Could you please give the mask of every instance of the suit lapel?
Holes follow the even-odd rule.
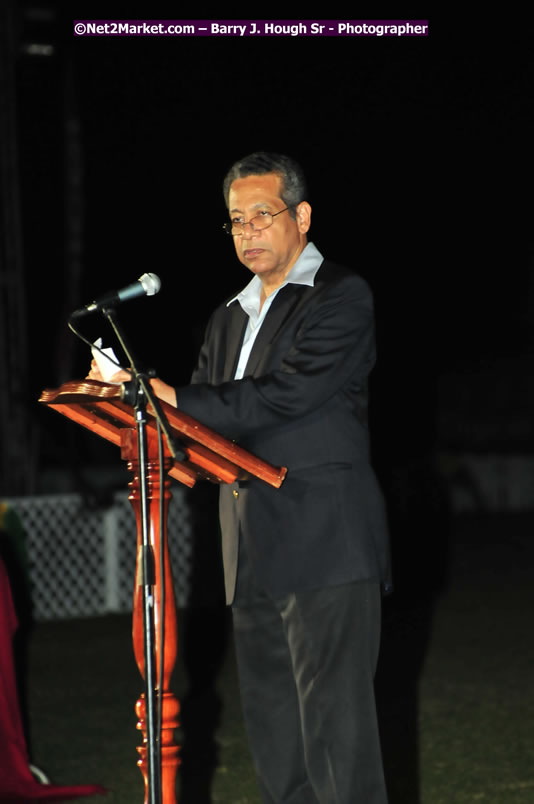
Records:
[[[228,309],[230,320],[228,326],[228,333],[224,357],[223,382],[231,380],[234,378],[242,342],[248,319],[240,304],[236,300]]]
[[[244,372],[244,376],[254,375],[268,345],[276,338],[277,334],[295,308],[299,306],[301,300],[311,288],[301,285],[288,284],[278,292],[262,324],[255,341]]]
[[[254,344],[245,369],[244,376],[254,375],[260,364],[266,348],[275,338],[290,316],[298,311],[322,285],[319,277],[324,275],[324,261],[316,278],[314,286],[298,285],[289,283],[278,292],[263,322]],[[225,356],[223,381],[228,381],[234,378],[245,331],[248,321],[248,317],[237,300],[227,309],[230,315],[229,328]]]

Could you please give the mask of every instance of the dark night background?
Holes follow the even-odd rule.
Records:
[[[4,194],[5,321],[17,304],[16,325],[4,326],[8,342],[2,412],[7,446],[3,453],[4,494],[85,490],[99,479],[94,467],[118,465],[114,449],[35,404],[41,390],[86,375],[89,352],[66,327],[69,312],[151,270],[162,278],[162,292],[121,306],[119,318],[137,358],[171,383],[187,383],[210,311],[249,280],[221,226],[226,216],[221,189],[224,174],[234,160],[257,149],[278,150],[296,156],[308,173],[313,214],[311,237],[324,254],[354,268],[368,279],[376,298],[378,362],[371,381],[374,460],[394,514],[407,498],[427,506],[429,473],[434,475],[434,496],[443,493],[443,480],[436,471],[439,456],[454,454],[456,479],[479,504],[480,480],[461,464],[463,454],[531,456],[534,446],[531,410],[534,294],[531,213],[534,66],[529,31],[486,20],[431,20],[429,38],[225,38],[73,37],[72,19],[147,19],[146,10],[106,7],[105,14],[52,1],[8,5],[3,17],[4,134],[11,148],[3,150]],[[84,335],[114,343],[106,321],[96,315],[81,320]],[[149,12],[152,19],[172,19],[178,14],[160,7]],[[21,245],[14,249],[12,230],[18,227]]]
[[[51,1],[10,5],[3,18],[4,64],[11,127],[5,126],[15,155],[8,178],[16,190],[20,244],[17,267],[7,246],[5,264],[18,278],[19,330],[6,328],[11,355],[3,397],[13,388],[7,410],[20,426],[9,425],[2,491],[9,495],[49,491],[89,491],[108,482],[101,466],[118,467],[115,449],[35,404],[41,390],[87,374],[89,351],[65,326],[71,311],[151,270],[162,278],[162,292],[121,306],[119,317],[136,357],[172,384],[188,382],[208,316],[215,305],[245,285],[249,278],[221,227],[226,215],[220,184],[233,160],[258,149],[277,150],[296,156],[308,174],[313,215],[311,237],[324,254],[354,268],[368,279],[376,299],[378,362],[370,380],[374,461],[386,492],[392,520],[408,521],[451,501],[451,484],[462,486],[475,506],[495,507],[496,500],[483,499],[482,482],[462,456],[530,456],[534,450],[532,365],[534,296],[531,222],[534,60],[528,30],[497,25],[494,20],[431,20],[429,38],[224,38],[74,37],[72,19],[174,19],[177,10],[106,7],[105,13]],[[80,321],[84,335],[114,343],[106,321],[97,315]],[[4,210],[6,241],[10,242],[9,217]],[[108,481],[123,487],[123,476]]]
[[[311,237],[323,252],[366,276],[375,292],[380,356],[373,380],[375,449],[389,461],[396,455],[448,446],[462,447],[524,449],[532,431],[527,420],[511,445],[502,431],[517,402],[524,409],[525,375],[530,375],[533,264],[530,232],[532,163],[532,56],[527,37],[471,21],[459,32],[450,21],[430,21],[430,38],[73,38],[72,19],[95,18],[95,13],[51,3],[17,5],[13,34],[24,281],[27,309],[29,398],[36,399],[41,389],[86,373],[89,355],[66,328],[67,313],[105,292],[132,282],[144,271],[155,271],[162,279],[162,293],[121,308],[120,317],[137,355],[170,382],[187,382],[206,318],[215,305],[249,280],[220,229],[226,214],[219,185],[233,159],[257,149],[279,150],[296,156],[308,173],[314,215]],[[483,393],[484,411],[469,411],[475,431],[459,417],[456,391],[447,394],[448,382],[462,389],[481,371],[495,391],[505,371],[507,392],[494,411]],[[53,440],[66,429],[49,412],[32,409],[28,414],[39,432],[37,466],[64,460]],[[105,321],[86,319],[83,328],[88,337],[107,333]],[[52,44],[50,55],[31,55],[31,42]],[[81,434],[71,435],[91,453],[102,449]],[[115,17],[147,18],[131,8]],[[453,411],[439,408],[442,393]],[[173,18],[167,13],[150,12],[150,18]],[[495,371],[495,387],[487,378]]]
[[[414,710],[398,719],[416,726],[416,682],[426,648],[436,594],[447,582],[452,491],[461,487],[477,514],[512,509],[512,482],[525,486],[524,507],[534,510],[534,493],[523,476],[503,485],[503,500],[491,498],[466,456],[484,460],[522,458],[533,474],[534,264],[532,242],[534,83],[533,30],[506,17],[431,19],[429,38],[183,38],[73,37],[72,19],[185,19],[187,12],[178,7],[104,6],[10,0],[0,12],[2,179],[1,255],[2,281],[2,456],[0,494],[5,497],[55,491],[104,492],[125,482],[100,470],[117,466],[116,450],[36,404],[41,390],[87,374],[90,354],[65,326],[71,311],[151,270],[161,276],[162,292],[120,307],[119,318],[137,357],[169,382],[187,383],[208,317],[214,306],[245,285],[249,278],[221,227],[226,215],[221,189],[223,175],[235,159],[259,149],[287,152],[301,162],[308,176],[313,213],[311,238],[324,254],[363,273],[375,293],[379,361],[371,379],[373,457],[388,499],[398,595],[385,621],[384,655],[392,657],[404,698]],[[400,613],[417,609],[417,631],[408,650],[389,626]],[[106,321],[97,316],[82,319],[83,334],[114,346]],[[506,526],[497,525],[500,539],[507,540]],[[406,20],[428,16],[404,11]],[[205,9],[205,19],[223,18]]]

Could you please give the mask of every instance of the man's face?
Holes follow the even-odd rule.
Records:
[[[311,210],[310,205],[303,201],[297,208],[296,220],[291,217],[289,210],[275,217],[271,226],[256,232],[247,225],[243,234],[233,237],[238,259],[255,274],[259,275],[263,282],[270,286],[281,285],[307,243],[306,234],[310,226]],[[235,180],[231,185],[229,193],[229,213],[231,219],[240,218],[246,222],[265,211],[274,214],[284,209],[286,205],[280,196],[281,178],[275,174],[264,174]]]

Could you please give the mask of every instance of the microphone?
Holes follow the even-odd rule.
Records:
[[[153,273],[145,273],[135,282],[118,291],[112,291],[82,308],[75,311],[71,314],[71,318],[77,318],[102,309],[107,306],[112,306],[134,298],[144,295],[152,296],[158,293],[161,286],[161,282],[158,276]]]

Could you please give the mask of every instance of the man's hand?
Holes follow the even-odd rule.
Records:
[[[167,384],[158,378],[154,378],[149,381],[156,396],[163,401],[177,408],[177,404],[175,388]]]
[[[150,380],[151,387],[158,398],[177,408],[175,389],[157,377]],[[119,370],[109,380],[110,383],[119,383],[128,382],[132,379],[130,372],[123,370]],[[95,360],[91,361],[91,368],[86,379],[95,380],[101,382],[105,382],[102,375]]]
[[[100,382],[121,383],[131,381],[131,375],[128,371],[120,370],[113,374],[110,379],[106,381],[102,375],[95,359],[93,359],[91,363],[91,368],[86,378],[86,379],[95,380]]]

